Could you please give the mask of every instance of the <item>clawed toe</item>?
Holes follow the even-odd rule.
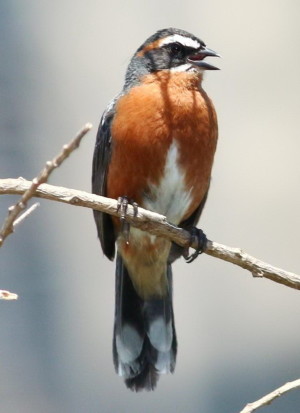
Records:
[[[207,238],[203,231],[202,230],[195,227],[193,227],[190,232],[191,236],[190,246],[194,243],[195,239],[197,243],[197,247],[194,252],[190,255],[189,254],[189,247],[185,248],[183,254],[183,256],[188,264],[192,262],[201,254],[205,251],[207,243]]]

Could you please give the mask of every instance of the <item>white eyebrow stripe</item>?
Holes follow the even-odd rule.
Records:
[[[161,46],[177,42],[183,45],[184,46],[193,48],[197,49],[201,46],[200,43],[196,40],[178,34],[174,34],[176,35],[169,36],[165,38],[160,42],[160,46]]]

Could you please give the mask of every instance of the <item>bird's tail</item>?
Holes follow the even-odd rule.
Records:
[[[154,390],[160,374],[173,372],[175,366],[177,345],[172,303],[172,278],[171,265],[167,266],[168,292],[166,297],[147,300],[141,299],[136,292],[120,255],[118,255],[116,269],[116,294],[113,348],[114,365],[118,374],[124,378],[126,386],[134,391],[147,390]]]

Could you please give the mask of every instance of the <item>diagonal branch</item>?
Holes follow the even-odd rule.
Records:
[[[294,389],[299,388],[300,388],[300,379],[291,382],[289,382],[268,394],[264,396],[260,399],[254,402],[247,404],[244,408],[240,413],[251,413],[260,408],[270,404],[273,401],[277,398]]]
[[[41,184],[47,181],[51,173],[55,168],[59,167],[64,160],[78,147],[82,139],[90,129],[91,129],[92,125],[88,123],[81,129],[73,140],[68,144],[64,145],[60,153],[50,161],[47,161],[45,166],[39,174],[39,175],[32,180],[26,190],[22,193],[22,197],[16,204],[9,208],[8,214],[0,231],[0,247],[2,246],[5,239],[8,236],[14,231],[15,222],[17,218],[24,209],[26,209],[27,203],[30,199],[34,196],[37,189]],[[29,213],[25,213],[24,218],[32,211],[31,209]]]
[[[253,276],[268,279],[295,289],[300,289],[300,276],[295,274],[273,266],[255,258],[244,252],[239,248],[233,248],[209,240],[205,253],[212,256],[232,263],[250,271]],[[85,192],[77,190],[45,184],[41,184],[35,191],[34,196],[78,206],[94,209],[116,216],[121,216],[117,209],[117,201]],[[136,217],[133,207],[129,205],[126,218],[129,223],[134,226],[155,235],[167,238],[181,246],[186,247],[190,244],[191,236],[189,232],[168,222],[165,217],[156,213],[140,208]],[[0,194],[24,194],[31,187],[32,183],[21,178],[17,179],[0,179]],[[197,245],[194,242],[191,246],[196,249]]]
[[[20,224],[25,219],[40,206],[40,203],[36,202],[38,203],[35,203],[30,207],[22,214],[20,215],[14,220],[13,225],[13,230],[14,230],[16,226]]]

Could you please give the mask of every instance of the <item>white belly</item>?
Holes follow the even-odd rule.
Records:
[[[166,159],[163,176],[157,186],[149,182],[149,193],[146,194],[143,199],[143,206],[147,209],[154,211],[167,217],[168,220],[176,225],[180,223],[190,205],[192,200],[191,195],[191,188],[186,192],[185,183],[185,176],[184,172],[178,163],[178,148],[176,142],[173,142],[169,149]]]
[[[132,280],[141,297],[146,294],[163,295],[167,287],[166,270],[166,264],[171,246],[171,242],[163,238],[159,238],[136,228],[131,227],[130,232],[129,244],[135,253],[130,256],[130,260],[126,260],[126,253],[123,257]],[[186,190],[185,185],[185,174],[178,162],[178,147],[174,141],[170,147],[166,159],[163,175],[158,184],[148,183],[148,189],[142,200],[142,206],[147,209],[157,212],[167,217],[168,221],[176,225],[180,223],[190,206],[192,201],[191,193],[192,189]],[[149,249],[151,243],[153,248]],[[120,249],[122,252],[122,244]]]

